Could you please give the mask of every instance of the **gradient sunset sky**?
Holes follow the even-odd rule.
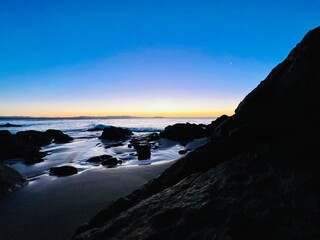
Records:
[[[285,58],[290,50],[299,42],[306,32],[320,24],[320,0],[286,1],[237,1],[233,0],[225,1],[165,1],[114,1],[20,0],[0,1],[0,116],[111,116],[120,115],[143,116],[218,116],[224,113],[232,114],[237,105],[260,81],[264,79],[274,66]]]

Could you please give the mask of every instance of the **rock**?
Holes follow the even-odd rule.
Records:
[[[73,140],[73,138],[68,135],[63,133],[62,131],[58,130],[56,130],[50,129],[45,132],[45,133],[52,138],[53,138],[53,142],[56,143],[65,143],[69,142]]]
[[[213,134],[215,132],[213,131],[218,131],[219,126],[223,124],[229,117],[227,115],[223,115],[219,117],[214,121],[213,121],[208,125],[205,127],[207,132],[208,137],[209,136]]]
[[[320,26],[308,33],[284,61],[277,66],[262,83],[240,103],[234,115],[225,119],[217,126],[213,127],[213,131],[209,142],[184,156],[158,177],[141,188],[111,203],[78,231],[75,240],[96,239],[248,239],[320,239],[320,223],[320,195],[319,191],[320,179],[320,156],[319,147],[320,125]]]
[[[185,150],[180,150],[178,153],[181,155],[185,154],[190,150],[186,149],[183,149]]]
[[[152,133],[150,134],[146,134],[133,137],[130,141],[130,146],[128,144],[128,147],[131,147],[132,145],[137,152],[138,160],[146,160],[151,158],[151,146],[154,146],[155,148],[156,140],[157,140],[161,139],[158,133]]]
[[[42,158],[48,154],[41,152],[41,147],[49,144],[53,141],[57,143],[63,143],[72,140],[72,138],[58,130],[49,130],[45,132],[35,131],[31,130],[18,132],[16,135],[11,134],[8,130],[2,130],[0,133],[0,161],[3,160],[13,158],[24,158],[26,164],[32,164],[37,163],[43,161]]]
[[[179,123],[171,126],[166,127],[160,134],[161,137],[180,142],[184,144],[195,139],[200,138],[206,137],[207,135],[205,128],[196,124],[185,123]]]
[[[29,141],[25,141],[24,139],[12,134],[8,131],[7,130],[4,130],[0,131],[0,162],[7,159],[14,158],[24,158],[26,163],[30,164],[31,163],[36,163],[42,161],[42,158],[47,154],[40,151],[41,149],[39,146],[29,143]]]
[[[146,144],[140,144],[135,147],[136,150],[138,155],[138,160],[145,160],[150,159],[151,155],[151,147],[149,143],[144,143]]]
[[[5,166],[0,163],[0,197],[9,192],[11,192],[20,188],[28,184],[28,182],[26,178],[13,169],[7,166]]]
[[[73,140],[73,138],[62,132],[63,131],[50,129],[45,132],[43,132],[32,130],[23,131],[17,132],[17,134],[16,135],[24,141],[29,143],[30,144],[38,146],[44,146],[49,144],[53,142],[56,143],[66,143]]]
[[[63,166],[59,167],[54,167],[50,168],[50,175],[61,176],[67,176],[77,174],[78,172],[77,168],[70,166]]]
[[[0,127],[22,127],[22,125],[13,124],[7,123],[5,124],[0,124]]]
[[[123,140],[132,135],[133,135],[132,131],[131,131],[128,129],[118,127],[114,127],[112,126],[110,127],[104,128],[103,131],[102,136],[101,134],[100,139],[106,139],[115,141],[122,140]]]
[[[123,162],[116,159],[117,158],[111,157],[113,158],[109,158],[101,161],[101,164],[105,166],[114,166],[118,164],[118,163],[122,163]]]
[[[32,145],[40,147],[43,146],[47,145],[51,143],[53,139],[54,138],[44,132],[37,131],[33,130],[28,130],[26,131],[21,131],[16,133],[16,136],[23,140],[23,141]]]
[[[88,162],[99,163],[108,159],[112,158],[112,156],[110,155],[99,155],[101,156],[97,156],[89,158],[86,162]]]

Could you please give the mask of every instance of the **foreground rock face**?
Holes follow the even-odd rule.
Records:
[[[320,239],[320,229],[318,225],[320,221],[320,177],[319,173],[320,167],[320,137],[320,26],[307,34],[304,38],[282,63],[277,66],[263,82],[242,101],[233,116],[225,118],[218,123],[212,123],[212,131],[211,140],[205,145],[183,157],[161,175],[140,189],[110,204],[87,224],[79,229],[74,239],[189,239]]]
[[[27,184],[28,183],[27,179],[18,173],[18,172],[7,166],[0,164],[0,197],[8,192],[11,192]]]

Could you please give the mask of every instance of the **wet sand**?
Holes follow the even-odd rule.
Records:
[[[167,168],[172,165],[173,161],[168,162],[156,163],[150,165],[130,166],[109,169],[99,168],[71,176],[58,178],[46,175],[35,181],[29,183],[29,185],[13,193],[9,194],[0,201],[0,240],[58,240],[70,239],[77,228],[90,219],[102,209],[111,201],[123,196],[140,187],[161,173]]]

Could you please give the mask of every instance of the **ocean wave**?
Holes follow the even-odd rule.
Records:
[[[151,128],[128,128],[133,132],[159,132],[163,130],[164,129],[158,128],[153,128],[149,127]]]
[[[148,127],[121,127],[131,130],[133,132],[158,132],[164,130],[160,128]],[[98,124],[96,125],[91,125],[91,127],[86,130],[90,131],[101,131],[106,128],[113,127],[110,125]],[[119,126],[114,126],[117,127]]]
[[[93,124],[86,130],[89,131],[101,131],[106,128],[110,128],[112,126],[108,125],[98,124],[97,125]]]

